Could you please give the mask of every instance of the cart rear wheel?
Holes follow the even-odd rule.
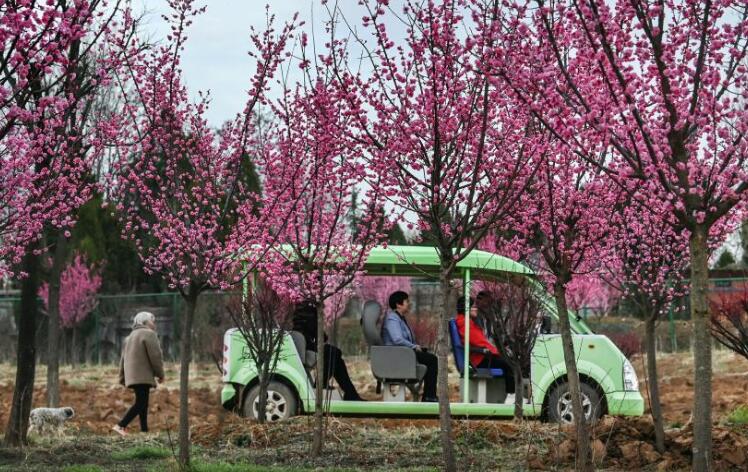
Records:
[[[296,398],[293,392],[289,387],[282,383],[277,381],[271,381],[267,387],[266,422],[275,422],[285,420],[296,414],[297,408],[297,403]],[[244,417],[258,419],[259,395],[260,387],[256,384],[248,393],[244,402],[242,411]]]

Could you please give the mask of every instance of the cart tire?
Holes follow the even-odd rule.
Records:
[[[555,422],[563,424],[572,424],[574,421],[574,416],[572,411],[571,396],[569,390],[569,383],[565,381],[557,385],[552,392],[549,398],[548,409],[548,417],[551,422]],[[580,382],[580,387],[586,419],[588,423],[594,423],[601,417],[602,411],[601,397],[597,389],[584,382]]]
[[[268,401],[266,411],[266,422],[275,422],[287,419],[296,414],[297,410],[297,401],[294,392],[286,385],[277,381],[271,381],[267,388]],[[242,410],[242,416],[256,420],[258,419],[257,408],[259,404],[258,398],[260,389],[259,385],[255,385],[248,393],[245,399]]]

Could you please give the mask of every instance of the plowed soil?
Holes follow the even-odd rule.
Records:
[[[316,467],[334,464],[341,467],[371,467],[382,462],[382,454],[389,454],[388,463],[402,467],[439,466],[439,438],[437,420],[333,418],[329,420],[327,440],[328,462],[318,463],[308,459],[308,446],[312,432],[310,419],[301,417],[278,425],[257,425],[224,411],[219,404],[220,375],[215,365],[194,366],[191,376],[190,406],[193,442],[210,454],[252,449],[252,460],[259,464],[278,464],[295,467]],[[690,353],[662,355],[659,359],[659,373],[667,434],[667,451],[663,456],[654,451],[653,431],[649,417],[624,419],[607,417],[595,427],[593,448],[598,466],[608,470],[639,469],[677,470],[688,468],[692,431],[690,421],[694,378]],[[455,437],[459,455],[470,466],[490,469],[505,460],[528,469],[564,468],[573,464],[573,436],[566,428],[534,422],[518,424],[507,421],[455,421]],[[101,444],[102,439],[118,445],[111,429],[132,402],[132,392],[117,384],[117,369],[112,366],[62,368],[62,405],[74,407],[76,414],[66,427],[69,435],[97,438],[91,444]],[[748,404],[748,360],[718,349],[714,354],[714,437],[716,466],[720,470],[748,470],[748,427],[727,424],[725,418],[739,406]],[[163,444],[167,444],[164,432],[176,433],[178,420],[178,365],[168,365],[166,383],[153,391],[149,415],[151,429]],[[364,359],[348,359],[351,376],[365,398],[377,399],[368,364]],[[6,423],[13,391],[14,367],[3,364],[0,368],[0,426]],[[39,367],[33,406],[44,406],[46,373],[43,365]],[[632,360],[639,372],[642,393],[647,397],[647,385],[643,370],[645,359],[636,357]],[[455,375],[452,371],[450,380],[457,392]],[[424,450],[413,455],[422,445]]]

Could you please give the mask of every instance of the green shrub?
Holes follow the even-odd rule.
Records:
[[[119,461],[141,460],[156,459],[162,459],[171,456],[171,452],[165,448],[149,446],[136,446],[125,450],[112,453],[112,459]]]
[[[728,424],[735,425],[748,425],[748,405],[740,406],[728,414],[726,421]]]

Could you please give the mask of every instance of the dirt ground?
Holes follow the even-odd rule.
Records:
[[[190,404],[194,442],[209,457],[246,458],[236,451],[251,449],[251,461],[257,464],[303,467],[371,467],[390,464],[406,468],[439,466],[437,421],[427,420],[332,418],[329,427],[329,463],[310,463],[307,452],[312,427],[308,417],[297,418],[285,424],[265,426],[253,424],[224,411],[219,404],[220,374],[215,365],[197,365],[192,370]],[[596,429],[596,452],[599,466],[611,470],[636,467],[664,470],[687,468],[691,434],[689,419],[691,410],[693,375],[690,353],[665,354],[659,358],[660,380],[668,438],[668,453],[662,457],[654,451],[651,424],[648,418],[604,419]],[[460,421],[456,425],[456,441],[463,463],[475,469],[543,469],[555,464],[569,464],[573,444],[566,429],[533,421],[518,425],[509,421]],[[90,447],[105,444],[123,444],[110,430],[131,403],[133,393],[117,384],[117,369],[113,366],[85,366],[76,368],[64,367],[61,372],[62,385],[61,404],[75,408],[76,415],[67,427],[67,434],[76,437],[91,437]],[[739,406],[748,404],[748,361],[726,351],[714,351],[714,381],[715,457],[721,470],[746,470],[748,466],[748,427],[727,425],[724,419]],[[168,365],[166,382],[153,392],[149,420],[153,434],[150,440],[169,450],[169,435],[173,435],[178,423],[178,365]],[[365,398],[376,399],[374,382],[365,359],[348,359],[352,377]],[[14,379],[14,367],[0,364],[0,425],[6,424]],[[44,405],[46,371],[41,365],[37,375],[34,406]],[[638,356],[631,360],[639,372],[642,393],[646,396],[647,388],[643,368],[646,361]],[[123,468],[107,463],[103,470],[141,470]],[[452,371],[453,396],[457,391],[456,377]],[[87,451],[86,455],[97,456],[97,451]]]
[[[659,383],[666,423],[678,425],[687,423],[690,417],[693,398],[693,366],[691,353],[678,353],[676,354],[664,354],[658,357]],[[715,419],[719,420],[739,406],[748,404],[748,360],[724,349],[713,350],[713,414]],[[636,356],[632,359],[640,380],[640,389],[646,400],[649,400],[645,374],[646,357]]]

